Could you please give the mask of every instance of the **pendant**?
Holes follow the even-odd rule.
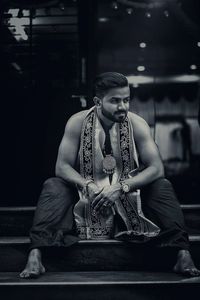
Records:
[[[106,174],[113,174],[116,167],[116,162],[115,158],[111,155],[106,155],[103,161],[103,172]]]

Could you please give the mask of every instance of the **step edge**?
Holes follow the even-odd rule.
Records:
[[[115,285],[113,286],[120,285],[146,285],[174,285],[193,284],[198,284],[199,286],[199,281],[197,282],[186,282],[180,281],[176,280],[178,281],[156,281],[158,282],[152,281],[112,281],[114,282],[108,281],[110,282],[104,281],[100,282],[96,282],[90,283],[92,282],[69,282],[71,283],[57,282],[49,281],[48,283],[44,282],[36,282],[32,283],[20,282],[9,282],[1,283],[0,281],[0,286],[48,286],[86,286],[86,285],[90,286],[92,285],[96,286]]]
[[[89,278],[91,274],[94,276],[92,282],[87,276],[88,272],[81,271],[75,272],[77,271],[68,274],[77,275],[79,278],[66,281],[56,281],[51,278],[47,281],[41,281],[44,275],[37,279],[32,279],[28,280],[19,278],[19,272],[0,272],[1,278],[1,280],[4,276],[10,276],[11,281],[0,282],[0,286],[12,286],[16,285],[21,286],[47,286],[51,285],[56,286],[76,286],[74,285],[84,286],[88,285],[89,286],[94,285],[98,286],[105,285],[149,285],[169,285],[195,284],[200,284],[200,277],[188,278],[177,274],[176,277],[170,280],[168,279],[158,279],[158,275],[160,274],[164,275],[169,273],[163,272],[159,273],[155,272],[151,273],[147,272],[142,272],[148,275],[157,274],[157,278],[152,279],[148,278],[143,280],[139,279],[140,280],[134,279],[123,279],[124,275],[127,272],[122,271],[110,272],[106,272],[107,280],[102,278],[98,279],[99,278],[95,279],[95,276],[103,275],[101,271],[94,271],[89,273]],[[132,274],[133,277],[134,275],[139,272],[135,271],[128,271],[129,275]],[[58,272],[47,272],[50,276],[54,275],[58,275]],[[113,276],[115,277],[116,273],[119,279],[116,280]],[[66,272],[59,272],[59,274],[66,274]],[[83,277],[87,281],[82,281]],[[119,278],[120,275],[123,278]]]
[[[23,206],[15,207],[17,206],[13,206],[9,207],[0,207],[0,212],[27,212],[27,211],[31,212],[35,211],[36,207],[37,206]],[[200,204],[182,204],[180,205],[183,210],[189,210],[196,209],[200,209]]]
[[[200,208],[200,204],[181,204],[181,208],[184,210],[194,210],[192,209],[199,210]]]
[[[30,244],[30,240],[29,237],[25,236],[21,237],[17,237],[13,236],[14,237],[0,237],[0,245],[13,244]],[[115,244],[123,244],[126,242],[116,240],[112,239],[114,240],[81,240],[77,242],[77,244],[88,245],[94,245],[101,244],[106,245]],[[199,235],[195,234],[190,234],[189,237],[189,241],[192,242],[200,242],[200,233]]]
[[[0,207],[0,212],[25,212],[29,211],[31,212],[35,211],[36,207],[37,206],[29,206],[31,207],[25,206],[18,207],[14,206],[10,206],[12,207]]]

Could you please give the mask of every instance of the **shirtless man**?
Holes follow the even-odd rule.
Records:
[[[130,89],[126,77],[121,74],[112,72],[108,72],[97,77],[95,84],[94,110],[101,127],[100,134],[100,148],[103,147],[101,140],[101,131],[107,132],[116,124],[121,124],[128,117],[134,132],[134,139],[138,154],[144,168],[133,177],[128,177],[122,182],[118,181],[101,187],[93,180],[89,180],[82,175],[80,171],[80,148],[83,124],[90,111],[82,111],[72,116],[66,124],[65,132],[59,148],[58,156],[56,166],[56,178],[48,179],[45,183],[36,210],[33,226],[30,233],[31,241],[31,246],[26,267],[20,274],[20,278],[32,278],[37,277],[45,272],[45,268],[42,264],[42,246],[49,246],[58,245],[59,242],[58,233],[63,237],[63,218],[67,223],[66,228],[70,234],[65,240],[67,246],[74,243],[78,240],[73,232],[72,219],[72,212],[75,202],[69,194],[75,187],[87,193],[87,197],[92,203],[93,210],[98,212],[105,206],[115,207],[115,205],[122,194],[140,189],[148,191],[142,199],[142,205],[146,216],[147,216],[161,228],[161,231],[172,229],[171,239],[165,241],[168,246],[177,246],[177,261],[174,267],[174,271],[188,276],[200,276],[200,271],[195,267],[189,251],[188,234],[185,232],[183,216],[178,202],[169,181],[164,178],[163,165],[157,147],[152,138],[150,133],[150,129],[145,120],[133,113],[129,112]],[[56,233],[52,234],[52,223],[56,224]],[[64,219],[63,211],[68,212]],[[59,245],[63,245],[63,240]]]

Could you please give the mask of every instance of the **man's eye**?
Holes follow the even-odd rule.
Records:
[[[124,103],[127,103],[131,100],[128,98],[126,99],[124,99]]]

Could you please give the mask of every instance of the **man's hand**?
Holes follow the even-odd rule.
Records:
[[[104,188],[100,188],[93,182],[92,182],[88,184],[87,189],[87,196],[90,201],[93,201],[97,195],[99,195],[103,189]]]
[[[92,203],[93,209],[97,211],[101,210],[102,208],[106,206],[108,207],[114,205],[115,201],[117,201],[119,198],[121,194],[121,186],[120,184],[117,184],[113,185],[104,187],[100,193],[95,197]]]

